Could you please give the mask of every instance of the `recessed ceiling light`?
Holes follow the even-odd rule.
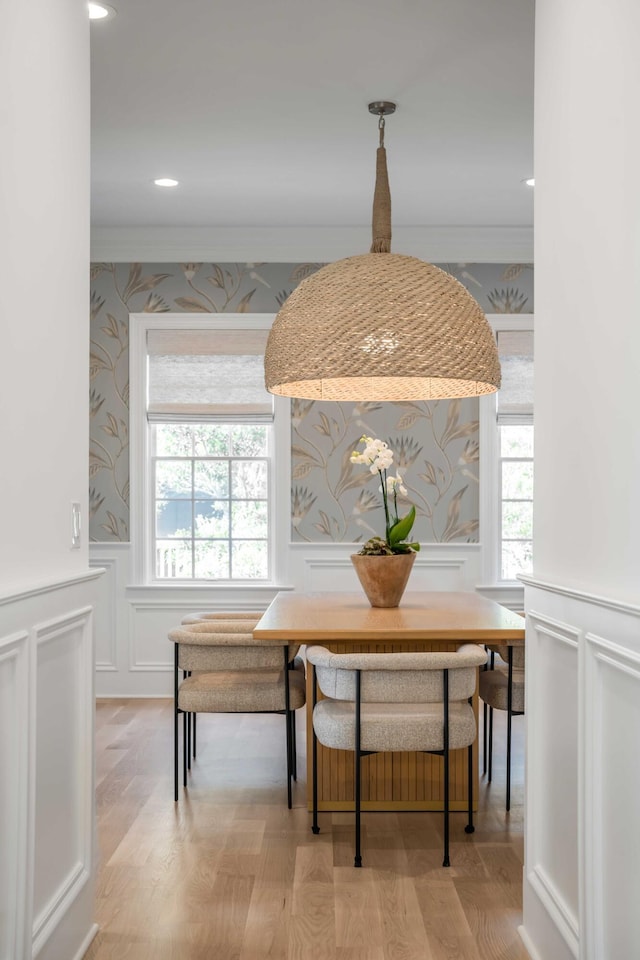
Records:
[[[524,181],[526,185],[531,187],[535,186],[535,178],[529,178]]]
[[[162,187],[174,187],[178,185],[179,181],[172,178],[158,178],[153,181],[155,185]]]
[[[113,18],[116,14],[116,10],[112,7],[106,4],[96,2],[88,2],[89,19],[94,20],[104,20]]]

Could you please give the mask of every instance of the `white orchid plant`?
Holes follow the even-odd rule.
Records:
[[[371,437],[363,436],[360,441],[365,447],[361,453],[356,450],[350,456],[351,463],[367,465],[372,475],[379,474],[385,517],[385,538],[372,537],[363,545],[359,553],[363,555],[389,555],[402,554],[419,551],[421,545],[417,542],[407,542],[416,517],[416,511],[413,505],[405,516],[398,517],[398,493],[405,498],[408,494],[398,470],[395,476],[388,475],[388,471],[393,462],[394,453],[385,442]]]

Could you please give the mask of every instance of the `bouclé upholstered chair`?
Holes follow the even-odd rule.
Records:
[[[476,738],[476,722],[471,700],[476,688],[478,667],[486,661],[486,652],[479,646],[467,644],[456,652],[374,653],[335,654],[320,645],[307,648],[307,659],[315,670],[314,699],[317,684],[324,698],[314,703],[313,716],[314,744],[313,757],[313,832],[318,833],[316,738],[326,747],[354,751],[355,769],[355,867],[361,867],[361,758],[372,753],[394,751],[420,751],[442,755],[444,759],[444,851],[443,866],[449,866],[449,754],[452,749],[468,748],[468,772],[469,780],[467,833],[473,832],[472,793],[472,745]]]
[[[183,625],[169,633],[169,639],[175,644],[174,667],[174,799],[178,800],[178,717],[183,713],[183,786],[187,786],[187,770],[190,765],[192,751],[189,718],[198,713],[278,713],[285,715],[288,807],[292,806],[291,780],[295,777],[295,734],[294,711],[305,704],[305,687],[304,664],[297,656],[298,646],[254,640],[252,631],[256,621],[237,617],[229,619],[207,616]],[[195,747],[195,726],[192,746]]]
[[[525,710],[525,648],[521,646],[494,645],[488,644],[487,648],[490,653],[490,669],[480,672],[479,694],[484,703],[484,772],[488,773],[487,782],[492,782],[493,736],[493,709],[506,711],[507,719],[506,811],[510,810],[511,798],[512,717],[523,715]],[[488,734],[486,720],[487,708],[489,713]],[[496,656],[500,658],[497,662]]]

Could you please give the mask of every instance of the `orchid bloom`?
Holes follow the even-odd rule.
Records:
[[[386,539],[373,538],[365,544],[361,552],[379,553],[381,544],[385,553],[401,553],[419,550],[419,543],[406,543],[416,515],[415,507],[413,505],[404,518],[398,518],[397,495],[407,496],[408,491],[403,483],[401,473],[397,472],[396,476],[387,476],[387,471],[393,463],[394,455],[386,442],[364,435],[359,442],[365,445],[362,454],[355,449],[350,456],[350,463],[367,465],[371,473],[379,475],[385,516],[385,527]],[[393,506],[390,510],[389,496],[393,496]],[[375,540],[375,549],[371,550],[370,546]]]
[[[399,471],[395,477],[389,476],[386,480],[387,492],[391,494],[395,494],[399,492],[402,496],[407,496],[408,492],[402,481]]]

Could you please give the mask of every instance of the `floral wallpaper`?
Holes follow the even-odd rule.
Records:
[[[363,432],[386,440],[394,450],[408,490],[408,499],[417,506],[416,534],[422,541],[477,540],[478,493],[477,488],[478,446],[477,400],[412,404],[342,404],[294,402],[292,420],[292,539],[307,541],[359,541],[381,531],[381,502],[370,474],[348,463],[349,455]],[[323,264],[249,263],[189,264],[94,263],[91,267],[90,444],[90,538],[94,541],[127,541],[129,537],[129,356],[129,314],[147,312],[276,312],[294,288]],[[467,287],[487,313],[533,313],[533,272],[530,264],[439,264]]]
[[[296,400],[292,401],[292,523],[294,540],[314,541],[323,540],[357,542],[375,535],[384,536],[384,517],[378,476],[349,459],[362,435],[384,439],[395,453],[390,473],[400,472],[407,491],[406,504],[399,498],[399,511],[402,515],[414,504],[417,516],[412,536],[422,542],[476,541],[478,529],[478,399],[424,403],[333,403]]]

